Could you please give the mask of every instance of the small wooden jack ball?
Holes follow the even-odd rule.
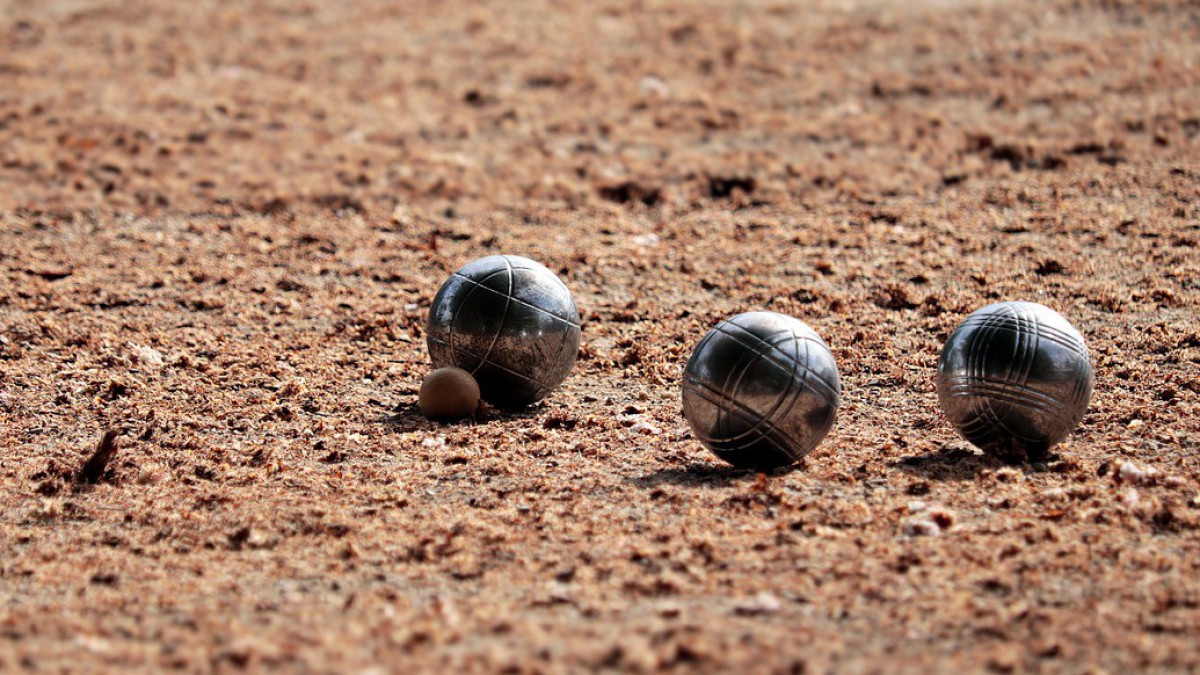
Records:
[[[465,370],[454,367],[444,367],[433,371],[423,381],[419,394],[419,406],[423,415],[429,419],[440,420],[452,420],[473,416],[478,407],[480,399],[480,388],[474,377]]]

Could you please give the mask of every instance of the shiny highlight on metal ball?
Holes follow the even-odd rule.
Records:
[[[950,335],[939,357],[936,385],[940,406],[954,427],[969,441],[984,451],[1010,461],[1039,461],[1076,428],[1086,411],[1093,389],[1093,372],[1084,338],[1063,316],[1046,306],[1027,302],[1002,302],[982,308],[967,317]]]
[[[738,467],[773,467],[789,465],[813,450],[825,438],[835,419],[842,389],[835,360],[827,345],[813,329],[799,319],[773,312],[757,311],[736,315],[713,328],[698,344],[686,365],[683,383],[683,413],[697,438],[720,458]]]
[[[433,299],[428,318],[427,344],[434,368],[453,366],[470,372],[478,382],[483,400],[501,408],[518,408],[543,399],[562,382],[574,365],[581,342],[580,318],[570,293],[565,284],[549,269],[527,258],[513,255],[492,255],[473,261],[456,272],[445,281]]]

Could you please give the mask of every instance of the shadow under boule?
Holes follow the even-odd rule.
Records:
[[[485,403],[481,405],[475,416],[445,420],[427,418],[422,413],[418,402],[413,401],[398,405],[393,412],[380,418],[378,422],[392,432],[401,433],[425,429],[429,430],[461,425],[475,425],[504,420],[522,420],[536,419],[543,411],[543,406],[537,404],[513,410],[497,408]]]
[[[684,487],[715,488],[726,487],[742,479],[753,478],[760,473],[773,477],[782,476],[806,467],[802,460],[789,466],[772,468],[742,468],[729,465],[700,462],[694,462],[680,468],[664,468],[645,475],[627,479],[629,483],[647,489],[652,489],[666,484]]]
[[[905,457],[888,464],[893,468],[928,479],[942,481],[959,481],[972,480],[985,471],[998,469],[1009,464],[996,457],[982,453],[958,443],[946,443],[936,451],[927,454]]]

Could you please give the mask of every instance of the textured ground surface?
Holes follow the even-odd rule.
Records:
[[[1200,617],[1200,288],[1200,4],[1192,1],[833,2],[584,2],[214,2],[44,0],[0,3],[0,669],[257,668],[352,672],[377,666],[437,671],[715,668],[761,671],[1198,669]],[[415,413],[416,386],[427,371],[423,317],[440,280],[473,257],[500,251],[530,256],[561,272],[585,317],[582,359],[562,390],[528,412],[439,427]],[[756,307],[792,313],[816,327],[839,357],[846,402],[830,438],[795,471],[763,477],[724,468],[691,437],[679,412],[679,374],[693,344],[720,318]],[[1036,299],[1065,313],[1089,339],[1098,380],[1093,405],[1080,430],[1047,465],[1007,467],[969,451],[938,414],[931,376],[943,338],[969,311],[997,299]],[[72,478],[106,429],[123,429],[120,448],[99,485],[77,486]],[[940,535],[912,536],[930,512],[943,524]]]

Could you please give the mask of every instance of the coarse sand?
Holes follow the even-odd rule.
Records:
[[[278,669],[309,672],[1115,672],[1200,670],[1200,319],[1200,4],[1194,0],[1013,0],[1004,2],[779,0],[296,1],[43,0],[0,4],[0,672]],[[533,408],[442,426],[420,416],[416,391],[430,370],[423,329],[431,297],[446,275],[474,258],[504,251],[544,262],[571,286],[584,323],[580,360],[562,387]],[[680,372],[695,342],[722,318],[760,308],[801,317],[833,348],[846,392],[830,437],[794,469],[763,474],[726,467],[692,437],[680,413]],[[972,310],[1000,299],[1040,301],[1064,314],[1089,340],[1097,389],[1081,428],[1044,464],[1006,466],[961,442],[937,409],[933,370],[947,333]]]

